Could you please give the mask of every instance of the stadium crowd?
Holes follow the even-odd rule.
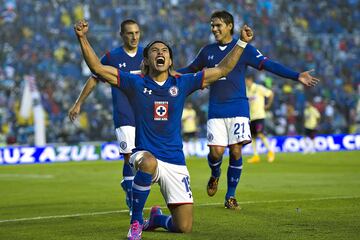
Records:
[[[47,141],[74,143],[81,141],[114,141],[110,89],[106,84],[101,84],[84,105],[78,122],[74,125],[68,120],[67,113],[80,92],[83,85],[90,73],[82,58],[73,30],[73,24],[80,19],[89,19],[92,29],[90,39],[99,55],[119,45],[119,23],[126,18],[137,19],[142,29],[142,46],[154,39],[161,39],[170,43],[176,57],[175,67],[183,67],[193,58],[201,46],[213,41],[209,23],[210,14],[215,10],[226,9],[235,16],[235,30],[245,22],[255,30],[254,45],[270,58],[276,59],[299,71],[315,69],[315,75],[323,81],[316,87],[305,91],[299,83],[284,80],[267,73],[254,71],[257,80],[274,91],[275,97],[268,121],[268,133],[275,135],[297,135],[303,133],[303,112],[306,100],[312,100],[322,115],[318,133],[330,134],[360,132],[360,0],[350,0],[289,1],[283,0],[234,0],[230,1],[190,0],[153,1],[139,0],[113,0],[106,4],[101,0],[68,1],[64,0],[0,0],[0,144],[33,144],[33,119],[24,119],[18,114],[26,75],[34,76],[41,94],[43,106],[47,114]],[[205,137],[208,93],[206,89],[195,93],[190,97],[200,119],[200,137]]]

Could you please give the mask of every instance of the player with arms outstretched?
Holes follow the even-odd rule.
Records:
[[[314,86],[319,80],[310,75],[308,71],[299,73],[292,70],[263,56],[261,52],[251,45],[248,45],[234,69],[226,76],[210,86],[210,91],[209,106],[207,128],[207,137],[210,150],[208,157],[208,163],[211,170],[211,176],[208,182],[207,189],[208,196],[213,196],[217,191],[221,169],[222,157],[227,146],[230,150],[229,166],[227,173],[227,191],[225,197],[225,208],[230,209],[240,209],[235,196],[236,189],[242,172],[242,146],[251,142],[251,136],[249,124],[249,107],[248,100],[246,96],[245,75],[247,66],[251,66],[259,70],[264,69],[280,76],[300,82],[307,86]],[[176,71],[183,73],[196,72],[202,69],[216,66],[230,51],[237,42],[233,37],[234,25],[233,15],[225,11],[217,11],[212,14],[211,19],[211,29],[217,43],[210,44],[202,48],[194,60],[185,68]]]
[[[171,232],[181,232],[186,233],[192,231],[193,213],[193,199],[190,184],[190,177],[185,162],[184,154],[182,150],[181,121],[182,112],[187,96],[198,89],[206,87],[229,73],[237,63],[247,44],[240,40],[233,46],[233,50],[221,61],[217,67],[209,68],[197,73],[178,76],[172,76],[169,71],[173,61],[171,48],[165,43],[161,41],[155,41],[148,44],[144,51],[144,75],[136,75],[124,72],[117,68],[101,64],[89,43],[86,36],[88,25],[86,21],[79,21],[74,27],[85,59],[91,71],[124,91],[131,97],[130,102],[132,103],[136,122],[136,146],[130,159],[130,164],[136,172],[133,184],[133,211],[130,228],[128,234],[128,239],[141,239],[142,230],[151,230],[161,226]],[[161,191],[171,213],[170,217],[163,215],[160,208],[156,207],[152,208],[149,221],[144,223],[142,212],[153,182],[159,183]],[[245,27],[242,31],[248,37],[248,31]],[[243,40],[250,41],[252,35]]]
[[[132,193],[131,192],[134,175],[129,165],[129,160],[132,150],[135,146],[135,117],[127,95],[115,86],[111,86],[111,90],[113,107],[113,120],[115,129],[115,133],[118,141],[120,152],[124,157],[123,174],[123,180],[121,181],[121,185],[126,194],[126,202],[131,212]],[[131,19],[127,19],[122,22],[120,26],[120,35],[124,45],[107,52],[101,59],[101,63],[121,69],[123,71],[133,73],[140,73],[140,66],[143,59],[142,52],[143,52],[143,48],[139,46],[140,34],[140,28],[136,21]],[[94,75],[88,79],[75,103],[69,111],[69,117],[71,121],[75,120],[79,113],[82,105],[86,99],[96,86],[100,78]]]

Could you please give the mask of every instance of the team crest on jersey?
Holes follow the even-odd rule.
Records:
[[[213,134],[209,133],[208,133],[207,137],[208,141],[209,142],[213,141],[214,137]]]
[[[173,86],[169,88],[169,92],[172,97],[176,97],[178,95],[179,89],[175,86]]]
[[[154,104],[154,120],[159,121],[167,121],[168,119],[168,102],[166,101],[155,101]]]
[[[120,142],[120,148],[124,150],[127,148],[127,143],[125,141],[121,141],[123,142]]]

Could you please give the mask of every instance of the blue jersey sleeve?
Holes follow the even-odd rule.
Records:
[[[181,80],[181,86],[184,91],[185,91],[186,95],[190,95],[193,92],[197,90],[202,88],[204,79],[204,71],[200,71],[200,72],[185,74],[180,76]]]
[[[195,58],[188,66],[177,70],[177,72],[184,74],[189,73],[194,73],[203,69],[205,65],[205,63],[203,59],[204,53],[204,48],[202,48],[199,52]]]
[[[122,71],[119,69],[118,68],[117,83],[117,87],[127,93],[130,93],[135,87],[135,85],[137,81],[140,76],[135,74],[133,74],[126,72]]]
[[[251,66],[255,68],[260,70],[262,69],[262,65],[263,63],[267,58],[263,56],[263,54],[257,49],[253,46],[249,44],[248,43],[240,59],[240,61],[244,61],[245,63],[246,64]]]
[[[282,77],[294,80],[298,80],[299,74],[299,73],[281,64],[271,60],[264,56],[263,55],[259,50],[252,46],[253,45],[248,44],[244,52],[244,61],[246,61],[246,64],[251,66],[259,70],[265,69],[266,70],[272,73]]]

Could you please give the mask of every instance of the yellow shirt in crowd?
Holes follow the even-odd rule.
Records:
[[[246,88],[247,92],[247,96],[249,100],[250,110],[250,119],[253,120],[261,119],[265,119],[266,115],[265,108],[265,98],[267,98],[271,96],[272,92],[271,90],[259,84],[253,83],[252,84],[250,88]]]
[[[306,107],[304,111],[304,127],[311,130],[316,129],[318,123],[320,118],[320,114],[318,110],[313,106],[309,105],[311,106]]]
[[[183,110],[182,117],[182,124],[183,132],[186,133],[196,132],[197,129],[196,124],[196,111],[193,109],[184,108]]]

